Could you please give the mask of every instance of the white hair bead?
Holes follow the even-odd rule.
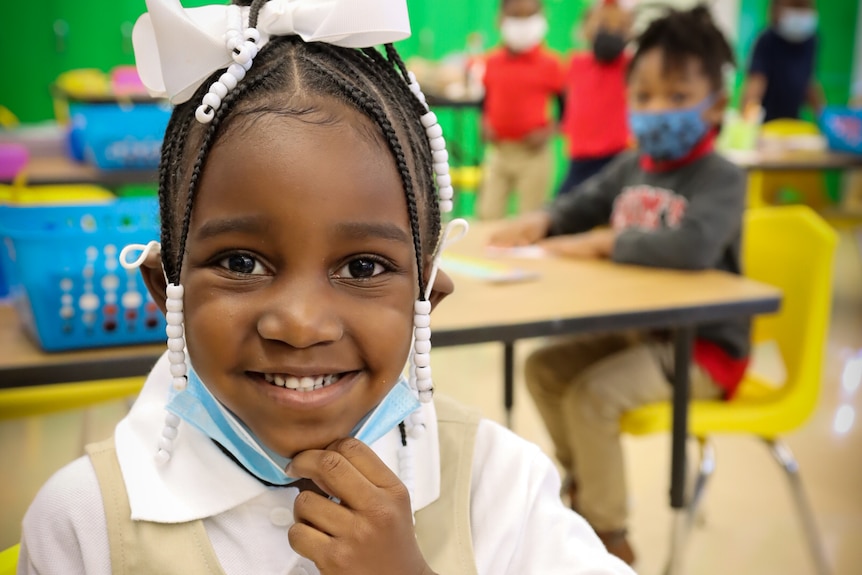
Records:
[[[185,364],[185,355],[184,351],[169,351],[169,362],[172,364]]]
[[[446,174],[438,174],[436,178],[436,182],[438,186],[442,188],[451,186],[451,177],[448,173]]]
[[[212,108],[202,105],[197,108],[195,113],[195,117],[198,122],[202,124],[206,124],[212,121],[215,112]]]
[[[417,387],[420,393],[422,392],[433,391],[433,383],[431,378],[421,378],[421,377],[417,379]]]
[[[430,380],[431,376],[431,370],[430,366],[419,366],[417,363],[416,371],[416,375],[419,382],[421,383],[424,378]]]
[[[170,453],[164,450],[159,450],[155,456],[155,460],[158,465],[164,465],[169,461],[171,456]]]
[[[443,213],[448,213],[452,211],[454,206],[452,200],[443,200],[439,202],[440,211]]]
[[[428,128],[431,126],[438,124],[438,118],[434,112],[429,111],[420,118],[421,124],[422,122],[423,127]]]
[[[253,57],[252,50],[247,42],[235,48],[232,53],[232,57],[235,62],[243,66],[247,63],[251,61]]]
[[[416,340],[430,340],[431,332],[429,327],[425,327],[421,328],[415,328],[414,333]]]
[[[175,338],[169,338],[167,343],[168,349],[172,352],[183,352],[185,346],[185,342],[183,337],[177,337]]]
[[[173,441],[169,438],[163,436],[159,438],[158,443],[159,448],[166,451],[172,451],[173,445]]]
[[[251,68],[253,61],[252,59],[249,59],[247,62],[241,65],[242,67],[246,72]]]
[[[260,38],[260,33],[256,28],[250,27],[251,28],[246,28],[243,32],[245,39],[255,43],[259,42]]]
[[[231,30],[227,35],[227,38],[225,44],[226,48],[231,52],[235,51],[244,41],[241,35],[235,30]]]
[[[430,354],[424,353],[418,353],[414,355],[414,363],[417,368],[426,367],[430,366]]]
[[[172,312],[181,312],[183,309],[183,300],[178,298],[168,298],[166,301],[166,307],[167,311]]]
[[[424,328],[429,327],[431,322],[429,314],[414,314],[414,326],[418,328]]]
[[[424,413],[421,408],[411,413],[409,417],[410,423],[415,426],[416,425],[424,425],[425,420]]]
[[[203,105],[211,107],[213,110],[217,110],[221,104],[221,98],[216,94],[212,92],[207,92],[209,93],[205,94],[202,100]]]
[[[162,431],[162,435],[166,438],[172,440],[178,438],[178,429],[175,427],[165,426]]]
[[[226,87],[228,91],[233,90],[236,86],[238,81],[236,77],[229,73],[225,71],[219,78],[219,82]]]
[[[172,382],[172,386],[175,391],[183,391],[187,386],[187,378],[180,376],[173,378]]]
[[[181,377],[186,375],[187,369],[185,363],[170,364],[170,371],[172,375],[176,378]]]
[[[442,200],[452,200],[454,193],[454,189],[450,186],[446,186],[439,189],[439,198]]]
[[[429,403],[433,398],[433,391],[419,391],[419,398],[420,402],[425,403]],[[418,425],[416,429],[425,429],[422,427],[418,427]]]
[[[442,128],[438,123],[433,125],[426,128],[426,134],[429,139],[440,137],[444,134]]]
[[[165,315],[167,323],[170,325],[181,325],[183,321],[183,313],[174,311],[168,311]]]
[[[239,64],[235,63],[230,65],[227,69],[227,73],[234,77],[237,81],[241,81],[245,77],[246,69]]]
[[[445,139],[441,136],[442,137],[437,137],[429,140],[429,142],[431,149],[436,151],[445,149]]]
[[[166,327],[166,333],[169,339],[174,339],[183,337],[183,325],[172,325],[168,324]]]
[[[434,172],[439,176],[442,175],[448,175],[450,171],[450,167],[447,161],[442,162],[435,162],[433,165]]]
[[[181,299],[184,294],[184,287],[180,284],[169,284],[166,289],[166,294],[168,298],[177,299]]]
[[[181,421],[180,417],[173,413],[167,412],[165,418],[165,425],[172,427],[178,427]]]
[[[431,310],[431,302],[427,300],[418,300],[414,302],[414,312],[417,314],[430,314]]]
[[[414,344],[414,349],[416,353],[426,354],[430,352],[431,346],[430,340],[417,340]]]
[[[435,164],[442,163],[448,163],[449,155],[447,150],[443,149],[443,150],[434,151],[432,154],[433,161]]]
[[[217,96],[223,100],[229,91],[226,85],[219,81],[215,81],[210,87],[209,91]]]

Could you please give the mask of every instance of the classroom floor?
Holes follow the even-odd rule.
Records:
[[[837,254],[833,317],[822,396],[817,411],[805,427],[786,439],[800,463],[801,472],[835,575],[857,575],[862,572],[862,425],[857,424],[862,417],[862,259],[849,234],[844,234]],[[757,441],[743,437],[720,437],[715,440],[718,466],[704,502],[702,520],[690,539],[687,573],[694,575],[734,574],[739,575],[807,575],[815,573],[783,475],[765,448]],[[82,432],[83,415],[79,412],[0,423],[0,450],[4,460],[0,476],[0,550],[18,541],[20,519],[39,486],[53,471],[77,456],[83,433],[88,440],[107,436],[126,408],[119,402],[91,410]],[[660,575],[667,555],[670,527],[668,500],[669,437],[625,438],[631,490],[631,538],[638,554],[637,571],[643,575]],[[435,350],[432,360],[438,389],[480,408],[485,416],[502,422],[502,349],[495,344]],[[551,445],[521,380],[517,380],[514,430],[548,450]],[[523,341],[516,346],[519,366],[525,357],[540,341]]]

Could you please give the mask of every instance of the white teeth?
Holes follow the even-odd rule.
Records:
[[[319,389],[340,379],[340,374],[333,374],[313,377],[307,376],[299,378],[287,375],[264,373],[264,379],[268,382],[283,387],[300,391],[310,391]]]

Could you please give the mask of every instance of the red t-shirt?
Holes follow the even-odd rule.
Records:
[[[568,140],[569,156],[573,158],[592,158],[606,156],[620,152],[627,148],[629,143],[629,133],[627,121],[626,90],[626,72],[630,59],[629,55],[622,55],[610,63],[600,63],[590,51],[573,54],[566,77],[566,96],[562,132]]]
[[[498,138],[506,140],[520,140],[530,132],[551,124],[549,106],[553,98],[563,92],[564,72],[563,65],[555,55],[540,45],[524,53],[514,53],[502,47],[488,55],[483,83],[485,88],[484,120]]]

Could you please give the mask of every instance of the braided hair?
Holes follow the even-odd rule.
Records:
[[[192,212],[200,181],[209,153],[219,140],[231,132],[237,118],[246,118],[269,113],[300,117],[310,111],[307,104],[309,97],[333,98],[368,117],[379,129],[378,135],[393,157],[404,189],[416,258],[420,294],[424,293],[423,246],[433,245],[440,232],[441,220],[434,185],[431,149],[420,119],[426,110],[409,89],[406,67],[392,44],[384,46],[385,55],[375,48],[360,49],[344,48],[317,42],[306,43],[297,36],[272,37],[259,52],[243,80],[226,95],[210,123],[201,125],[195,118],[195,110],[209,86],[224,70],[216,71],[189,100],[175,108],[166,129],[159,170],[159,193],[163,266],[169,282],[178,284]],[[249,27],[254,27],[261,7],[267,0],[234,0],[235,4],[250,5]]]
[[[701,4],[689,10],[682,11],[669,8],[663,16],[653,20],[637,39],[638,46],[628,68],[629,75],[643,55],[655,48],[662,49],[665,70],[676,70],[683,69],[691,57],[700,62],[704,73],[709,80],[714,90],[720,90],[724,85],[723,74],[726,65],[735,66],[735,59],[732,50],[724,35],[715,24],[707,7]]]

